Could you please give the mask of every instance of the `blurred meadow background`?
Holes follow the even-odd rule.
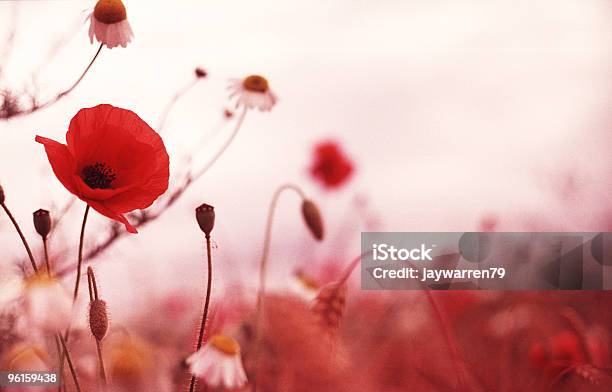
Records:
[[[249,112],[238,136],[218,162],[156,221],[123,238],[92,262],[116,322],[129,319],[132,310],[167,292],[194,297],[193,314],[199,312],[202,281],[203,238],[193,216],[194,207],[205,201],[216,206],[217,222],[213,236],[216,268],[215,293],[239,283],[254,291],[268,205],[275,189],[284,182],[298,183],[321,208],[329,236],[320,244],[313,240],[301,222],[298,197],[284,194],[276,214],[270,261],[270,286],[282,290],[295,268],[320,269],[329,261],[345,264],[359,252],[359,232],[366,230],[403,231],[461,231],[491,228],[502,231],[600,231],[612,229],[611,113],[612,77],[612,2],[603,0],[477,1],[270,1],[125,1],[135,38],[127,48],[105,49],[76,90],[53,106],[27,116],[0,121],[0,180],[12,209],[38,254],[41,250],[31,223],[31,212],[42,207],[56,213],[72,197],[52,174],[42,147],[33,141],[36,134],[62,141],[71,117],[81,108],[106,103],[132,110],[156,129],[171,98],[192,81],[195,67],[202,67],[208,74],[176,102],[166,119],[162,135],[171,159],[171,175],[180,171],[184,152],[203,142],[193,161],[206,163],[232,131],[223,111],[230,106],[226,81],[255,73],[266,77],[280,101],[269,113]],[[85,20],[93,1],[0,1],[0,89],[18,94],[25,104],[29,92],[45,100],[73,83],[98,48],[89,42]],[[325,189],[308,173],[316,143],[334,139],[355,165],[351,180],[336,189]],[[76,202],[49,243],[52,258],[74,261],[84,203]],[[23,250],[7,219],[0,218],[0,265],[8,266],[23,258]],[[87,231],[86,246],[94,246],[109,222],[93,212]]]

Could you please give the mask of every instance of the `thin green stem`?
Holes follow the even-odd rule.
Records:
[[[6,213],[13,224],[16,230],[19,235],[24,246],[27,252],[29,258],[31,262],[32,267],[35,273],[38,273],[38,268],[34,259],[34,257],[26,239],[17,222],[8,208],[5,203],[0,203],[0,204]]]
[[[208,272],[207,281],[207,288],[204,308],[200,327],[199,334],[196,351],[200,350],[202,345],[206,327],[206,323],[208,315],[209,308],[211,295],[212,281],[212,260],[211,243],[210,236],[206,235],[207,261]],[[189,391],[192,392],[195,390],[196,382],[195,376],[191,376]]]

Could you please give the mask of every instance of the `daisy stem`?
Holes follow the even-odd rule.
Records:
[[[98,290],[95,275],[92,268],[88,267],[87,271],[88,281],[88,292],[89,290],[90,303],[95,300],[99,300]],[[106,389],[107,381],[104,363],[101,348],[102,342],[94,337],[96,342],[96,346],[99,365],[99,371],[100,381],[103,389]]]
[[[65,90],[58,95],[58,99],[68,94],[74,90],[80,83],[93,65],[96,60],[98,57],[103,47],[103,44],[100,44],[99,48],[90,62],[81,75],[71,87],[66,90]]]
[[[210,235],[206,235],[207,261],[208,272],[207,281],[207,288],[204,308],[200,327],[199,334],[196,351],[200,350],[203,341],[210,302],[211,295],[212,279],[212,261],[211,244]],[[193,392],[195,390],[196,380],[195,376],[191,376],[189,392]]]
[[[263,311],[266,286],[266,279],[267,265],[271,241],[272,231],[275,212],[280,197],[284,191],[289,190],[295,191],[299,195],[302,200],[306,199],[306,194],[296,185],[287,183],[278,187],[272,198],[268,211],[262,255],[259,268],[259,286],[257,295],[256,314],[254,359],[255,365],[255,370],[253,378],[253,389],[256,390],[257,361],[259,349],[259,342]]]
[[[192,181],[196,180],[208,171],[224,153],[235,138],[243,123],[247,113],[247,109],[245,106],[230,136],[223,145],[217,152],[208,162],[208,163],[192,176]]]
[[[196,85],[201,78],[196,77],[195,79],[185,86],[176,92],[167,104],[161,117],[157,129],[158,133],[161,134],[166,122],[170,112],[178,100],[192,88]]]
[[[85,211],[81,229],[78,254],[77,272],[74,291],[73,296],[73,303],[77,301],[80,281],[83,257],[83,251],[85,230],[90,207],[88,204]]]
[[[66,346],[66,343],[63,337],[59,332],[56,337],[60,340],[63,349],[63,353],[64,353],[68,363],[71,374],[77,390],[77,392],[81,392],[81,390],[76,371],[70,354]]]
[[[35,273],[38,273],[38,269],[31,250],[25,237],[21,230],[19,225],[8,208],[5,203],[0,203],[0,204],[6,213],[13,224],[20,237],[23,244],[26,250],[32,265],[32,267]]]

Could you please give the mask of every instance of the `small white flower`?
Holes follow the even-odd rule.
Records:
[[[72,313],[72,301],[69,295],[64,288],[56,279],[45,274],[38,274],[28,279],[25,285],[24,295],[28,318],[31,325],[44,331],[55,332],[66,329],[69,325]]]
[[[93,11],[88,18],[90,20],[89,35],[92,44],[95,36],[97,41],[105,45],[110,49],[118,46],[125,47],[131,42],[133,35],[131,27],[127,19],[127,14],[125,6],[121,0],[99,0],[96,5]]]
[[[239,344],[231,337],[224,335],[213,335],[205,346],[195,353],[190,356],[186,361],[192,374],[206,382],[207,385],[213,388],[220,387],[228,389],[235,389],[246,385],[247,379],[242,363]]]
[[[261,111],[270,111],[277,101],[276,95],[270,89],[267,79],[258,75],[251,75],[243,79],[231,79],[229,89],[231,90],[230,99],[235,98],[236,100],[236,108],[243,106],[249,109],[256,108]]]

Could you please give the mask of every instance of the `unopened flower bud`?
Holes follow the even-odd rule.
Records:
[[[102,300],[94,300],[90,303],[89,314],[89,321],[90,329],[94,337],[99,341],[103,339],[107,332],[108,328],[108,317],[106,305],[106,302]]]
[[[4,191],[1,185],[0,186],[0,204],[3,204],[5,201],[5,196]]]
[[[197,78],[205,78],[207,75],[207,71],[204,69],[200,67],[197,67],[195,70],[195,74]]]
[[[33,220],[35,228],[38,234],[45,240],[51,229],[51,222],[50,215],[49,211],[43,209],[39,209],[33,213]]]
[[[302,206],[302,213],[306,224],[313,236],[318,240],[322,240],[324,236],[324,226],[322,217],[318,208],[311,200],[304,199]]]
[[[207,204],[203,204],[196,209],[196,218],[199,225],[201,229],[206,235],[206,236],[210,236],[210,234],[214,227],[215,220],[215,216],[214,207]]]

